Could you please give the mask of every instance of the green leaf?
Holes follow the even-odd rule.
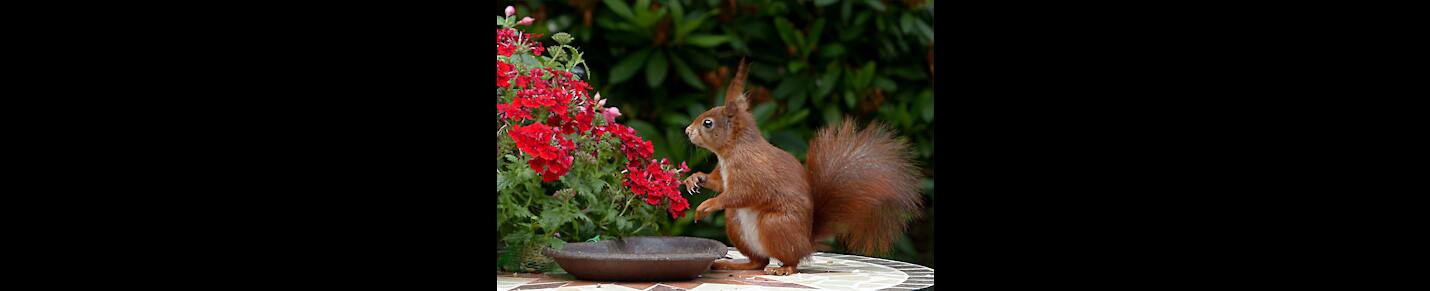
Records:
[[[771,81],[776,80],[779,76],[778,67],[767,65],[762,62],[751,62],[749,69],[749,74],[754,77],[762,80]]]
[[[640,120],[635,119],[631,119],[626,122],[628,126],[635,130],[636,130],[637,134],[643,138],[649,140],[659,140],[658,138],[661,133],[651,124],[647,122]]]
[[[555,231],[559,229],[560,225],[569,221],[570,219],[570,214],[563,210],[566,208],[556,207],[551,207],[543,210],[539,216],[538,224],[540,225],[542,229],[549,231]]]
[[[694,103],[689,107],[687,107],[688,113],[692,120],[707,111],[706,107],[700,103]]]
[[[843,55],[846,51],[845,46],[839,43],[828,43],[820,46],[819,50],[820,52],[820,56],[824,58],[836,58]]]
[[[683,5],[680,0],[673,0],[668,2],[671,16],[674,23],[682,23],[685,15]]]
[[[841,121],[841,113],[836,105],[830,105],[824,107],[823,114],[826,126],[836,124]]]
[[[689,125],[691,122],[691,118],[684,115],[685,114],[672,112],[661,115],[661,119],[666,125],[674,127],[683,127]]]
[[[780,36],[783,41],[788,45],[793,45],[797,46],[796,40],[794,35],[795,33],[795,29],[791,23],[787,19],[783,17],[775,18],[775,25]]]
[[[772,93],[773,97],[778,100],[783,100],[798,90],[803,89],[799,81],[800,78],[796,77],[790,77],[792,78],[787,78],[780,83]]]
[[[668,71],[668,66],[666,57],[663,49],[656,49],[654,55],[648,59],[646,69],[646,77],[648,86],[653,88],[661,84],[664,80]]]
[[[686,43],[693,46],[708,48],[713,47],[731,40],[729,36],[723,35],[695,34],[697,35],[691,35],[686,38]]]
[[[876,67],[876,62],[870,60],[858,73],[854,81],[855,83],[855,88],[862,90],[866,88],[870,85],[873,80],[874,75]]]
[[[628,20],[635,20],[630,7],[626,4],[624,0],[605,0],[604,2],[608,8],[618,15]]]
[[[857,101],[855,96],[853,92],[847,91],[845,91],[844,98],[847,108],[853,109],[855,106]]]
[[[647,58],[653,50],[649,48],[647,48],[628,56],[612,67],[610,75],[611,79],[610,84],[618,84],[631,78],[644,63]]]
[[[921,19],[915,19],[914,24],[917,29],[924,37],[929,43],[933,43],[934,39],[934,31],[933,27]]]
[[[689,123],[678,126],[672,126],[667,128],[666,136],[669,147],[667,152],[670,153],[670,157],[678,165],[678,161],[683,161],[687,160],[687,150],[688,139],[682,129]]]
[[[866,0],[865,3],[866,4],[875,10],[875,11],[882,12],[886,10],[886,8],[883,3],[882,4],[880,0]]]
[[[892,67],[888,69],[888,74],[898,77],[911,80],[925,80],[928,76],[923,70],[922,66],[911,65],[909,66],[904,66]]]
[[[897,84],[893,80],[883,77],[876,77],[875,82],[876,86],[883,89],[884,91],[889,92],[897,91]]]
[[[685,82],[698,90],[704,91],[706,88],[696,74],[687,65],[682,58],[672,55],[670,59],[676,70],[682,79]]]
[[[922,117],[925,122],[929,122],[933,121],[934,117],[934,103],[933,94],[932,90],[927,89],[920,93],[918,98],[919,102],[919,107],[922,108]]]
[[[561,250],[566,244],[566,242],[559,238],[555,237],[552,237],[548,238],[548,246],[551,248],[555,250]]]
[[[684,21],[676,21],[676,30],[675,34],[677,42],[682,41],[688,34],[696,29],[707,19],[715,13],[700,13],[692,13],[692,15],[699,15],[688,18]]]
[[[496,26],[502,26],[504,18],[501,16],[497,16],[496,19]]]
[[[805,43],[810,44],[815,44],[819,43],[819,39],[821,35],[826,22],[824,18],[819,18],[812,24],[809,37]],[[814,45],[808,45],[806,50],[814,48]],[[807,50],[806,55],[809,54]]]
[[[516,246],[521,245],[531,240],[533,235],[528,232],[515,232],[503,237],[503,241],[509,246]],[[509,252],[514,250],[508,249]]]
[[[823,98],[829,94],[838,84],[838,79],[841,73],[842,67],[836,62],[832,62],[826,67],[824,75],[816,85],[817,90],[814,96],[815,103],[822,102]]]
[[[771,134],[770,143],[796,156],[803,156],[807,150],[808,147],[807,140],[790,131],[776,131]]]
[[[835,3],[839,1],[837,0],[815,0],[815,5],[818,7],[822,7],[834,4]]]
[[[754,107],[754,108],[751,112],[755,118],[757,123],[765,123],[774,111],[775,107],[775,103],[765,103]]]
[[[800,90],[793,94],[790,99],[789,103],[786,104],[790,109],[799,108],[803,107],[808,96],[808,90]]]
[[[909,34],[913,33],[914,28],[913,22],[913,18],[910,13],[902,13],[900,17],[900,31],[905,34]]]

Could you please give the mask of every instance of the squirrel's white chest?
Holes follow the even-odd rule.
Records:
[[[741,238],[744,243],[750,250],[753,254],[762,257],[768,257],[768,254],[763,247],[763,244],[760,238],[759,223],[759,217],[757,211],[747,208],[735,208],[730,210],[737,218],[741,233]]]
[[[741,235],[741,239],[753,255],[764,257],[769,257],[762,244],[759,228],[759,216],[757,211],[747,208],[733,208],[727,210],[727,215],[733,215],[738,222]],[[728,163],[721,157],[720,168],[722,179],[722,190],[727,192],[730,191],[729,184],[733,174],[727,166]]]
[[[729,186],[728,186],[731,175],[726,166],[726,163],[722,162],[721,161],[720,165],[722,176],[722,191],[729,191]]]

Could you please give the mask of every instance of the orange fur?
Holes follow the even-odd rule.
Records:
[[[694,173],[684,181],[689,189],[706,188],[722,193],[696,206],[695,220],[721,209],[727,209],[727,233],[732,244],[749,258],[748,262],[717,261],[713,268],[750,270],[764,268],[770,258],[780,259],[784,266],[765,271],[778,275],[795,274],[800,260],[812,253],[822,238],[838,236],[855,250],[865,253],[887,249],[895,234],[903,230],[907,221],[901,214],[918,208],[919,201],[916,172],[907,155],[907,145],[897,140],[880,125],[857,133],[849,121],[837,129],[825,129],[811,142],[808,170],[792,155],[772,145],[762,137],[751,114],[744,87],[749,65],[743,60],[727,91],[725,104],[703,113],[685,130],[691,142],[715,153],[720,162],[710,174]]]

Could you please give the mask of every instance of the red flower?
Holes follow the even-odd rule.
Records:
[[[552,182],[557,180],[568,172],[574,159],[571,152],[575,147],[573,142],[560,135],[558,130],[540,123],[527,126],[515,125],[509,133],[521,152],[534,157],[528,161],[530,168],[542,175],[544,182]]]
[[[513,65],[498,60],[496,69],[497,79],[496,78],[497,87],[506,88],[512,87],[509,81],[511,79],[510,76],[513,73],[514,67]]]
[[[516,46],[512,44],[509,43],[505,44],[501,44],[497,45],[498,55],[505,56],[509,57],[514,54],[516,50]]]
[[[689,203],[686,199],[677,195],[672,200],[668,208],[668,212],[671,214],[672,218],[678,218],[683,217],[684,211],[688,209]]]
[[[514,121],[521,121],[535,118],[527,111],[522,109],[518,106],[514,104],[497,104],[497,109],[507,120]]]
[[[534,45],[533,47],[532,45],[532,53],[537,56],[539,56],[543,53],[544,49],[542,46],[538,45]]]

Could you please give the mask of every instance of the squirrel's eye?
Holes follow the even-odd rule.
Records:
[[[713,127],[713,120],[708,118],[704,120],[703,125],[704,127],[708,129]]]

